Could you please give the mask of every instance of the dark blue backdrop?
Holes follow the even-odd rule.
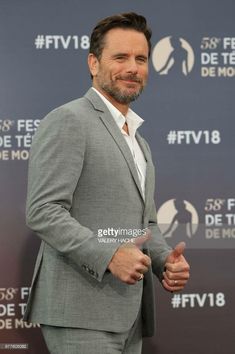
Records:
[[[57,106],[84,94],[91,84],[86,62],[89,44],[87,38],[97,20],[112,14],[127,11],[136,11],[146,16],[153,31],[153,54],[150,60],[150,72],[148,86],[139,100],[133,104],[133,109],[146,120],[140,131],[150,143],[157,171],[156,190],[156,201],[160,226],[170,244],[174,245],[180,240],[184,240],[188,246],[186,254],[193,268],[190,283],[181,295],[168,294],[157,283],[157,332],[155,337],[145,341],[143,353],[178,354],[234,354],[234,337],[233,333],[235,309],[233,295],[235,290],[233,267],[235,256],[235,202],[234,183],[235,171],[233,162],[235,149],[234,136],[235,131],[234,114],[235,43],[234,20],[235,5],[233,0],[215,1],[171,0],[127,1],[84,1],[8,1],[0,0],[0,201],[0,317],[1,343],[27,343],[29,353],[47,353],[39,328],[28,328],[19,321],[26,301],[39,241],[25,226],[24,216],[27,178],[27,164],[30,142],[39,121],[49,111]]]

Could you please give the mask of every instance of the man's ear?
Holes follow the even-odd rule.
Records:
[[[99,62],[97,58],[93,53],[89,53],[88,58],[88,64],[90,71],[91,74],[94,78],[97,75],[99,67]]]

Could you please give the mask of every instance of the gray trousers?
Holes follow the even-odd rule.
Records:
[[[141,316],[140,313],[130,330],[122,333],[118,333],[94,330],[75,328],[70,328],[41,325],[42,332],[49,351],[52,354],[141,354],[142,348],[142,339]]]

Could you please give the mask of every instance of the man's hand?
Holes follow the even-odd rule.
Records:
[[[137,281],[143,279],[143,274],[147,272],[149,267],[151,264],[151,259],[138,248],[147,241],[149,240],[150,236],[150,231],[148,230],[145,235],[136,238],[130,243],[122,245],[118,248],[110,262],[108,268],[114,276],[115,276],[120,280],[125,283],[132,285],[136,284]]]
[[[165,270],[163,274],[164,279],[162,280],[162,284],[166,290],[173,292],[174,291],[179,291],[183,289],[187,282],[189,278],[189,272],[190,268],[189,265],[183,255],[184,250],[185,248],[185,244],[184,242],[180,242],[175,248],[168,256],[166,260],[165,266]]]

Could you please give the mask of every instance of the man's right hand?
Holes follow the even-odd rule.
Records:
[[[144,273],[146,273],[151,264],[151,259],[138,248],[143,244],[150,239],[150,232],[151,231],[147,230],[146,234],[135,239],[130,243],[122,245],[119,247],[113,256],[108,266],[108,268],[113,275],[123,282],[132,285],[136,284],[137,281],[142,279]]]

